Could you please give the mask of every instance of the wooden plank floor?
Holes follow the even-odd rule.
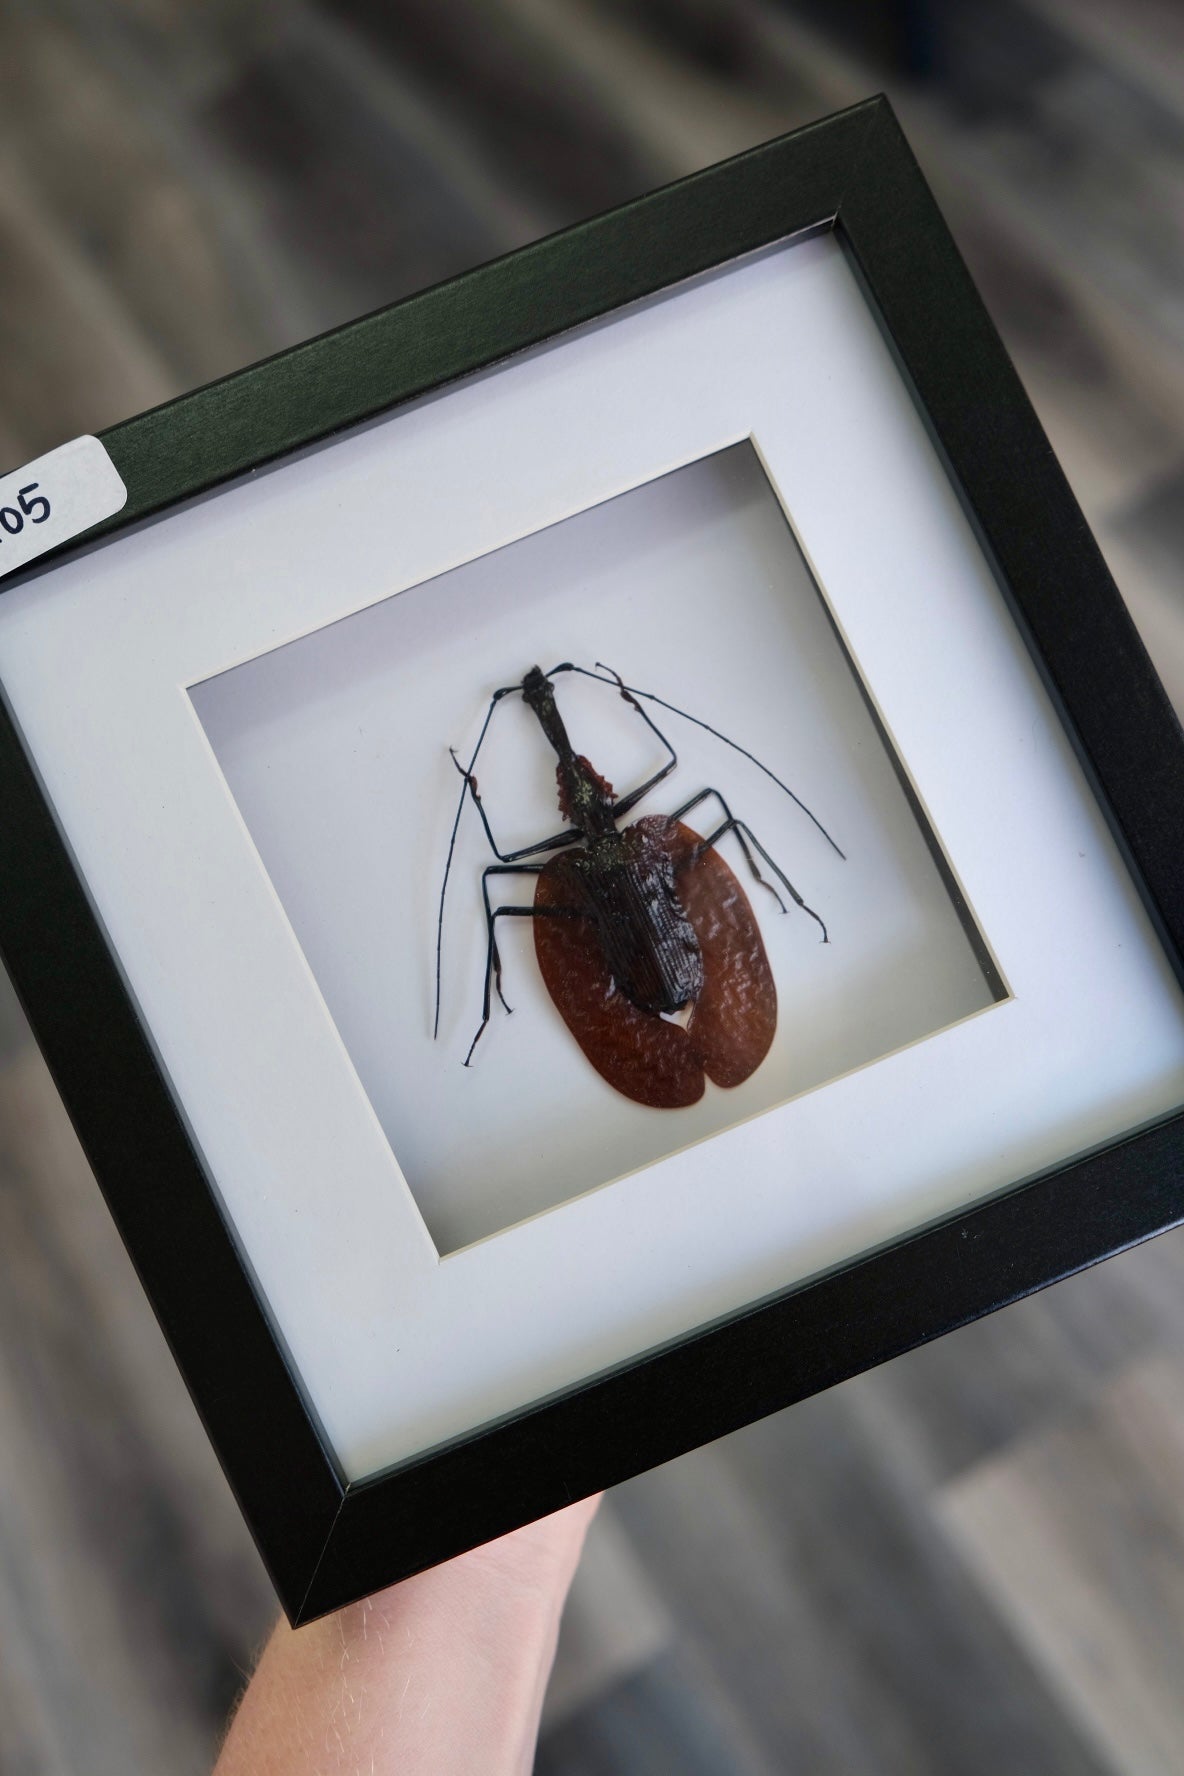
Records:
[[[1160,667],[1184,710],[1184,106],[1179,17],[1169,0],[952,0],[902,37],[892,9],[766,0],[322,0],[274,7],[245,0],[48,0],[12,12],[0,69],[0,456],[12,464],[520,242],[888,84]],[[618,1490],[597,1530],[570,1609],[537,1768],[544,1775],[835,1776],[1146,1776],[1184,1769],[1184,1240],[1179,1232]],[[0,1776],[199,1776],[274,1604],[261,1569],[11,995],[0,979]]]
[[[1123,1373],[1091,1400],[1021,1447],[983,1464],[947,1490],[941,1509],[967,1559],[1033,1659],[1126,1776],[1155,1776],[1178,1765],[1184,1745],[1184,1660],[1178,1631],[1184,1618],[1184,1363],[1178,1353],[1159,1352]]]

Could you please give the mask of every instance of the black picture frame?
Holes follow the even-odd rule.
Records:
[[[916,1233],[366,1481],[348,1485],[309,1410],[220,1215],[199,1159],[9,715],[0,702],[0,949],[84,1147],[292,1622],[298,1624],[810,1395],[1184,1220],[1184,1114],[1175,1113]],[[97,547],[149,517],[570,330],[775,242],[833,230],[851,261],[1019,625],[1177,974],[1184,981],[1184,735],[1015,373],[886,100],[877,97],[364,318],[108,430],[101,438],[129,490],[126,508],[60,554]]]

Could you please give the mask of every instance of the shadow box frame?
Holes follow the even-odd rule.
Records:
[[[220,1211],[201,1157],[8,707],[0,698],[0,950],[108,1203],[291,1621],[297,1625],[822,1390],[1184,1220],[1184,1113],[1176,1111],[941,1219],[362,1481],[347,1481],[305,1397]],[[1184,736],[1031,407],[885,98],[878,97],[525,248],[101,433],[129,494],[123,511],[1,586],[1,592],[278,461],[773,245],[833,233],[854,272],[1025,641],[1178,981],[1184,970]]]

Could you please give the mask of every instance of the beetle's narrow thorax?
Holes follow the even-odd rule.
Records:
[[[554,685],[536,665],[527,674],[522,686],[523,699],[533,711],[558,758],[557,775],[559,806],[564,817],[588,837],[606,836],[617,830],[611,806],[615,798],[611,785],[597,773],[587,759],[575,753],[556,703]]]

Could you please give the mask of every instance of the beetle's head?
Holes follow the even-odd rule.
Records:
[[[537,712],[541,706],[554,700],[554,687],[550,679],[539,666],[535,665],[527,673],[520,687],[525,702]]]

